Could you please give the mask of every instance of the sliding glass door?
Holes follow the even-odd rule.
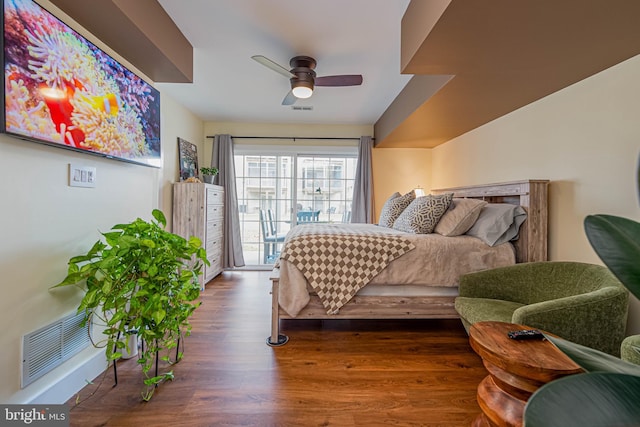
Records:
[[[239,211],[244,258],[247,266],[261,266],[273,264],[279,253],[285,234],[295,225],[308,222],[327,223],[350,222],[350,213],[357,160],[353,154],[329,154],[271,153],[266,149],[260,153],[252,152],[235,155]],[[236,153],[243,152],[237,149]]]
[[[296,174],[296,220],[301,220],[305,215],[300,215],[300,212],[312,212],[311,219],[326,222],[350,222],[350,215],[356,164],[356,158],[338,157],[298,156]]]

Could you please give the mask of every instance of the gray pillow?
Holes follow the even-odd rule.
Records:
[[[474,224],[465,234],[476,237],[480,239],[490,246],[495,246],[518,238],[519,228],[526,218],[526,212],[521,206],[503,203],[490,203],[483,208],[478,218]]]
[[[401,214],[394,223],[393,228],[404,232],[420,234],[427,234],[432,233],[434,228],[449,206],[453,196],[453,192],[441,195],[430,195],[416,198]]]
[[[412,191],[402,196],[398,193],[394,193],[385,203],[382,208],[378,225],[384,227],[391,228],[396,220],[404,210],[415,198],[415,193]]]

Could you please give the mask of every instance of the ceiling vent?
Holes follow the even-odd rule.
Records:
[[[295,106],[295,105],[290,108],[295,111],[311,111],[313,110],[313,106]]]

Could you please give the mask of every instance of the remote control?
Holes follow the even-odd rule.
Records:
[[[519,340],[540,340],[544,339],[544,335],[538,330],[531,329],[529,330],[525,330],[509,331],[507,334],[510,339]]]

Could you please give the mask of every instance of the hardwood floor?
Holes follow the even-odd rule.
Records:
[[[175,380],[159,386],[150,402],[141,400],[142,376],[135,359],[118,362],[118,385],[113,387],[113,369],[97,379],[79,392],[79,404],[73,399],[69,401],[71,426],[302,426],[469,426],[480,410],[476,400],[476,386],[487,374],[480,359],[470,347],[467,336],[458,320],[401,321],[344,321],[281,320],[282,332],[289,335],[291,341],[283,347],[273,348],[266,345],[265,341],[270,332],[270,302],[268,272],[226,272],[209,283],[201,296],[203,303],[192,318],[193,334],[185,340],[184,358],[174,368]]]

